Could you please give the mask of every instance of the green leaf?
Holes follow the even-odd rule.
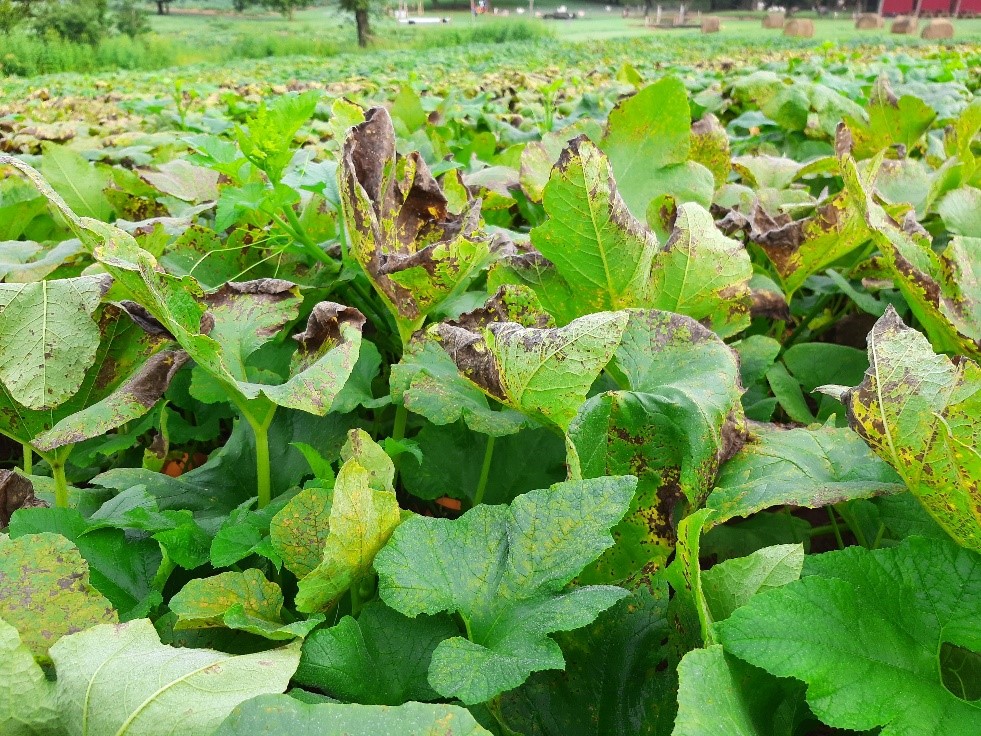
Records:
[[[637,483],[633,478],[605,478],[567,482],[520,496],[509,507],[479,505],[455,521],[413,516],[397,528],[388,546],[375,558],[381,599],[407,616],[444,611],[457,612],[467,625],[468,638],[454,637],[439,644],[434,652],[429,679],[436,692],[474,705],[520,684],[534,671],[564,667],[561,651],[548,634],[582,627],[626,594],[619,588],[596,586],[563,590],[569,581],[613,542],[608,530],[624,515]]]
[[[780,406],[791,420],[806,425],[813,424],[816,420],[806,401],[799,382],[790,374],[782,363],[776,363],[766,370],[766,378],[772,391]]]
[[[306,639],[300,664],[294,679],[301,684],[319,689],[344,700],[366,704],[397,705],[409,701],[429,701],[440,699],[427,680],[432,654],[439,642],[459,634],[458,628],[447,615],[406,617],[379,602],[374,602],[365,606],[356,620],[347,615],[333,627],[316,631]]]
[[[729,617],[735,610],[748,602],[757,593],[784,585],[799,578],[804,564],[804,550],[802,544],[788,544],[763,548],[747,556],[724,561],[701,573],[702,590],[714,621],[720,621]]]
[[[691,123],[687,91],[681,81],[672,77],[667,77],[646,87],[621,103],[609,113],[606,133],[600,146],[610,159],[614,175],[630,211],[638,218],[645,217],[648,204],[656,195],[657,171],[672,165],[683,164],[688,158],[690,149]]]
[[[644,586],[619,602],[582,630],[557,635],[567,663],[564,671],[546,671],[533,674],[523,686],[501,696],[501,711],[508,726],[521,733],[548,736],[607,736],[611,734],[635,734],[639,736],[669,736],[674,722],[676,679],[672,666],[664,667],[667,649],[664,643],[671,626],[666,615],[667,586],[653,593]]]
[[[706,504],[717,513],[708,526],[714,526],[734,517],[745,517],[772,506],[787,505],[815,508],[856,498],[902,492],[905,488],[900,479],[886,464],[876,458],[850,429],[825,427],[816,429],[796,429],[788,430],[756,428],[754,438],[724,465]]]
[[[863,382],[857,388],[821,387],[824,392],[838,396],[848,411],[849,424],[869,445],[872,449],[898,472],[910,490],[939,524],[960,544],[977,551],[981,550],[981,424],[981,368],[971,360],[952,361],[944,355],[936,355],[925,338],[918,332],[905,326],[892,307],[876,323],[869,337],[869,369]]]
[[[419,498],[436,499],[445,496],[472,501],[480,484],[482,464],[479,460],[487,451],[489,438],[466,427],[462,421],[441,427],[428,424],[413,438],[418,442],[422,457],[419,461],[405,460],[401,466],[401,477],[406,490]],[[508,503],[516,496],[541,487],[545,487],[566,478],[565,447],[561,437],[546,428],[524,430],[494,439],[483,501],[490,504]]]
[[[834,727],[863,731],[882,726],[882,736],[940,733],[951,736],[976,734],[981,705],[958,698],[942,684],[940,654],[942,643],[979,646],[981,634],[977,612],[981,606],[981,557],[946,541],[911,538],[895,548],[872,551],[857,546],[811,558],[801,580],[757,596],[717,626],[727,651],[779,677],[794,677],[808,683],[807,702],[819,719]]]
[[[52,656],[57,672],[57,695],[62,724],[69,735],[104,734],[164,736],[179,732],[184,736],[211,736],[235,706],[257,695],[284,692],[299,660],[299,647],[295,645],[254,654],[236,656],[205,649],[175,648],[163,645],[149,620],[142,619],[115,626],[101,625],[62,639],[52,648]],[[138,664],[138,673],[134,672],[134,662]]]
[[[196,166],[182,159],[175,159],[164,163],[156,164],[152,170],[144,169],[137,172],[141,178],[163,193],[191,203],[197,203],[216,200],[218,195],[219,172],[206,167]]]
[[[848,116],[846,120],[854,141],[856,156],[860,158],[872,157],[884,148],[898,143],[910,149],[926,132],[938,114],[931,107],[917,97],[907,94],[898,99],[890,87],[887,75],[883,73],[876,80],[869,95],[868,122]]]
[[[588,582],[621,582],[643,571],[663,567],[675,541],[673,521],[677,505],[699,507],[710,491],[720,464],[735,452],[742,440],[739,378],[737,356],[716,335],[689,318],[666,312],[629,310],[629,320],[613,360],[627,390],[597,394],[584,403],[569,429],[569,438],[577,453],[583,478],[630,473],[638,477],[638,488],[626,517],[613,531],[617,543],[583,574]]]
[[[462,419],[472,431],[499,437],[515,433],[530,421],[518,412],[508,409],[497,411],[492,409],[486,396],[461,374],[452,359],[435,340],[417,336],[410,342],[399,363],[392,366],[390,384],[393,401],[404,404],[408,410],[423,416],[436,425],[447,425]]]
[[[514,323],[491,323],[480,334],[444,323],[435,328],[443,346],[466,377],[490,396],[537,419],[541,419],[563,430],[567,429],[592,384],[612,357],[628,320],[627,311],[598,313],[579,318],[564,327],[549,329],[526,328]]]
[[[96,356],[100,336],[98,324],[91,318],[112,281],[104,276],[86,276],[72,279],[37,282],[28,284],[0,284],[0,330],[6,337],[0,349],[0,380],[13,399],[28,408],[36,410],[57,406],[77,391]]]
[[[66,538],[53,533],[42,533],[16,538],[0,537],[0,617],[19,630],[23,643],[40,663],[49,663],[48,649],[61,637],[99,623],[118,621],[117,615],[111,604],[89,583],[88,566],[76,546]]]
[[[274,516],[269,524],[269,538],[273,547],[280,556],[287,569],[300,579],[312,572],[321,562],[324,546],[329,535],[331,507],[333,492],[324,488],[311,487],[300,491]]]
[[[268,581],[260,571],[253,567],[241,572],[229,572],[206,578],[193,579],[171,598],[168,608],[178,616],[173,630],[222,627],[241,630],[273,640],[287,640],[304,636],[324,618],[320,617],[285,625],[282,619],[283,595],[278,585]]]
[[[672,736],[704,736],[708,734],[724,734],[728,736],[793,736],[797,731],[793,716],[796,704],[800,697],[799,689],[792,683],[777,680],[765,672],[725,654],[721,646],[714,645],[707,648],[694,650],[685,655],[679,666],[678,718]]]
[[[714,223],[711,214],[701,205],[691,203],[678,205],[671,236],[657,255],[652,275],[650,307],[679,313],[701,321],[721,336],[728,337],[748,327],[751,298],[749,283],[753,273],[748,252],[740,243],[724,236]]]
[[[58,716],[53,699],[53,687],[46,679],[44,673],[14,627],[0,618],[0,682],[4,683],[0,691],[0,731],[7,736],[43,736],[54,733]]]
[[[427,315],[464,288],[489,261],[499,242],[485,235],[480,228],[480,203],[471,199],[461,215],[451,215],[447,208],[447,199],[418,152],[402,157],[396,153],[395,134],[389,114],[383,107],[368,110],[365,122],[355,126],[345,140],[338,175],[343,211],[351,241],[351,251],[398,321],[403,344]]]
[[[385,544],[402,519],[394,491],[374,489],[372,481],[377,476],[361,462],[371,462],[358,455],[344,462],[338,474],[331,501],[327,535],[319,565],[299,581],[296,605],[299,611],[310,613],[328,608],[369,570],[377,553]]]
[[[159,545],[152,539],[129,539],[121,529],[93,529],[75,509],[21,509],[12,518],[9,531],[12,538],[17,541],[27,535],[57,534],[70,540],[78,549],[88,566],[92,587],[107,598],[125,620],[139,614],[153,595],[153,580],[161,561]]]
[[[397,707],[326,703],[304,703],[288,696],[262,696],[238,707],[220,727],[214,736],[368,736],[396,733],[400,736],[489,736],[490,732],[479,726],[468,711],[458,706],[409,703]]]
[[[544,190],[544,207],[550,218],[545,223],[531,231],[532,245],[554,264],[571,288],[580,314],[646,305],[653,256],[659,249],[657,239],[639,220],[631,215],[618,192],[606,157],[585,135],[574,138],[561,154]]]
[[[60,194],[71,209],[83,216],[103,221],[109,221],[113,215],[111,206],[104,193],[110,179],[109,173],[92,165],[76,152],[65,146],[50,144],[45,144],[41,161],[41,173],[53,189]]]
[[[937,209],[948,230],[953,233],[974,238],[981,238],[981,193],[981,189],[970,187],[962,187],[949,192],[940,202]]]
[[[320,90],[308,90],[300,95],[280,95],[270,106],[261,101],[258,108],[246,121],[247,131],[240,127],[236,128],[236,137],[243,153],[254,164],[267,174],[271,182],[278,183],[282,178],[282,174],[292,157],[294,148],[293,139],[301,127],[311,117],[322,94]]]

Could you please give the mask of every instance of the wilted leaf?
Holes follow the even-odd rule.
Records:
[[[299,646],[293,645],[254,654],[236,656],[206,649],[175,648],[163,645],[149,620],[141,619],[115,626],[101,625],[59,640],[50,653],[57,671],[57,701],[62,724],[68,736],[86,736],[90,734],[121,734],[147,736],[211,736],[236,705],[259,695],[283,692],[299,661]]]
[[[981,421],[981,371],[977,363],[963,358],[954,363],[947,356],[934,354],[927,340],[918,332],[905,326],[891,306],[869,335],[869,369],[863,382],[856,389],[828,386],[821,390],[837,397],[846,405],[850,426],[884,459],[897,471],[911,491],[940,525],[961,545],[981,552]]]
[[[290,696],[262,696],[238,707],[213,736],[256,736],[260,734],[299,736],[377,736],[388,733],[404,736],[489,736],[490,732],[480,727],[467,710],[455,705],[408,703],[395,707],[371,705],[328,703],[303,703]]]
[[[22,508],[43,507],[49,505],[35,496],[33,485],[29,479],[15,471],[7,470],[0,470],[0,530],[7,527],[14,512]]]
[[[140,178],[152,185],[161,192],[185,201],[197,204],[201,202],[216,200],[218,195],[219,172],[205,167],[196,166],[181,159],[174,160],[156,165],[153,170],[137,170]]]
[[[633,478],[605,478],[562,483],[517,497],[510,507],[479,505],[454,521],[416,516],[401,524],[375,561],[381,599],[406,616],[445,611],[458,613],[466,624],[468,638],[454,637],[439,643],[434,653],[428,681],[441,694],[473,705],[522,683],[534,671],[564,667],[562,652],[548,634],[582,627],[626,594],[624,590],[607,586],[580,587],[564,592],[566,584],[613,542],[608,530],[624,515],[637,483]]]
[[[479,333],[446,324],[436,326],[436,333],[463,375],[493,398],[534,417],[541,419],[566,430],[592,384],[609,361],[618,345],[628,318],[627,312],[606,312],[588,315],[575,320],[564,327],[552,329],[525,328],[515,323],[493,323]]]
[[[41,663],[49,662],[48,649],[61,637],[100,623],[117,621],[117,615],[110,602],[90,585],[87,564],[73,543],[58,534],[42,533],[16,538],[0,537],[0,618],[17,628],[24,644]]]
[[[365,122],[353,127],[345,142],[338,174],[343,206],[353,253],[398,320],[404,342],[426,315],[467,284],[487,262],[495,243],[480,230],[480,201],[471,201],[459,217],[447,211],[447,200],[419,153],[397,156],[391,119],[384,107],[368,110]]]

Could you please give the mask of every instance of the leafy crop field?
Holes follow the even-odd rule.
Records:
[[[790,736],[845,734],[976,736],[981,728],[981,85],[978,44],[820,44],[772,37],[766,47],[685,36],[570,45],[556,40],[311,59],[291,58],[145,72],[5,79],[0,100],[0,632],[0,734],[71,736],[539,735]]]

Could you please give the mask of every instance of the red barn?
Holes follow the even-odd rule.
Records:
[[[976,16],[981,15],[981,0],[919,0],[919,14],[926,16],[945,16],[952,15],[956,12],[961,16]],[[881,13],[890,16],[901,15],[910,15],[916,11],[917,0],[882,0]]]

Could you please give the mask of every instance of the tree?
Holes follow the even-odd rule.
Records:
[[[356,21],[358,43],[360,47],[366,47],[370,40],[371,36],[369,16],[370,4],[370,0],[339,0],[339,4],[342,9],[349,12],[353,12]]]

